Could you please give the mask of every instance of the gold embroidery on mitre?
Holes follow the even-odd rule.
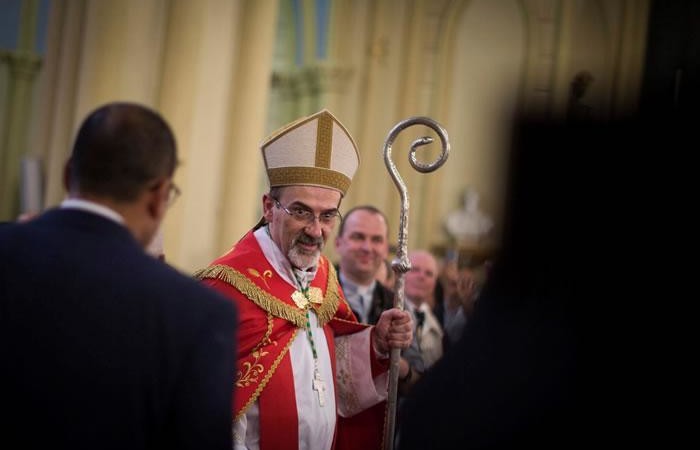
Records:
[[[298,167],[284,167],[268,169],[268,177],[271,186],[302,185],[308,185],[330,187],[337,189],[344,194],[349,188],[352,180],[347,176],[341,173],[329,169],[318,167]]]
[[[262,151],[270,187],[293,185],[309,185],[333,188],[345,195],[359,163],[359,155],[356,144],[349,132],[329,111],[324,110],[311,116],[298,119],[276,131],[259,145]],[[337,138],[338,142],[333,142]]]
[[[331,166],[332,145],[333,127],[333,118],[329,115],[322,114],[318,117],[316,151],[315,156],[315,167],[330,168]]]

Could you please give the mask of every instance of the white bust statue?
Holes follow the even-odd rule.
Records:
[[[454,211],[448,214],[445,225],[448,233],[460,243],[476,243],[492,229],[493,222],[490,218],[480,211],[478,206],[479,196],[475,190],[469,188],[465,190],[464,199],[464,208],[459,210]]]

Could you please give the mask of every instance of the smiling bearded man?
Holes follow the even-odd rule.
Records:
[[[359,324],[344,298],[335,270],[321,252],[340,217],[339,205],[360,162],[356,147],[348,132],[329,111],[324,110],[286,126],[264,141],[261,146],[271,190],[262,197],[263,217],[258,225],[248,233],[230,250],[197,275],[206,284],[226,294],[238,306],[240,318],[233,431],[235,449],[346,449],[358,447],[351,442],[336,439],[339,425],[338,416],[349,417],[386,399],[388,358],[391,348],[406,348],[412,341],[412,325],[409,313],[395,309],[385,311],[374,326]],[[381,436],[382,423],[366,423],[359,426],[353,433]],[[373,448],[379,448],[382,442],[378,439]]]

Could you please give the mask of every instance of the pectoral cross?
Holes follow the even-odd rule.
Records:
[[[326,386],[324,380],[323,382],[320,376],[320,373],[316,370],[314,375],[313,384],[313,390],[317,391],[317,393],[319,404],[322,408],[325,404],[325,396]]]

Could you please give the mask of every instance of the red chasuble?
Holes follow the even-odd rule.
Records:
[[[237,369],[233,405],[234,420],[240,418],[257,399],[260,413],[260,450],[296,448],[298,441],[298,421],[291,360],[288,351],[296,333],[303,332],[306,320],[305,311],[296,304],[293,298],[296,289],[281,277],[269,263],[251,230],[229,252],[216,260],[207,268],[197,273],[197,277],[235,301],[239,314]],[[319,296],[311,304],[326,335],[334,374],[336,370],[333,336],[358,332],[368,327],[357,322],[342,293],[335,270],[325,257],[321,257],[315,278],[310,286]],[[372,350],[368,348],[372,355],[372,372],[375,377],[388,369],[388,361],[377,361]],[[379,428],[380,440],[382,423],[368,423],[365,430],[374,436]]]

